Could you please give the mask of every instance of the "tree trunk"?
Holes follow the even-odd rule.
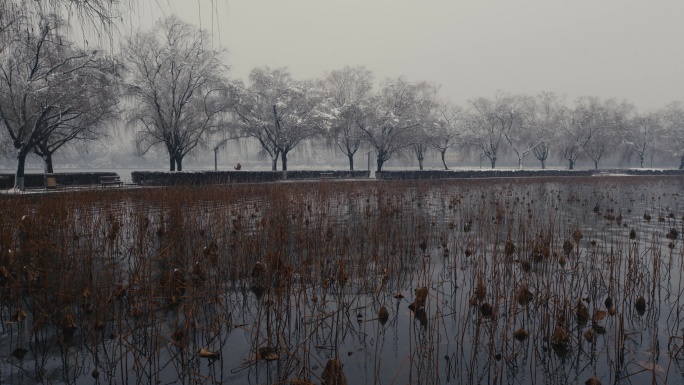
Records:
[[[278,158],[279,157],[275,156],[273,157],[272,158],[272,171],[277,171],[277,166]]]
[[[376,172],[380,172],[382,171],[382,167],[384,163],[384,161],[379,155],[377,158],[377,167]]]
[[[545,169],[545,159],[540,159],[541,165],[541,169]]]
[[[684,169],[684,155],[682,155],[680,159],[680,164],[679,168],[680,170]]]
[[[176,168],[178,172],[182,171],[182,166],[183,156],[181,155],[177,155],[176,158],[176,163],[177,167]]]
[[[282,171],[287,171],[287,152],[282,152],[281,155]]]
[[[25,188],[24,184],[25,166],[25,162],[27,155],[27,151],[20,150],[17,155],[17,167],[15,177],[15,183],[14,188],[23,191]]]
[[[169,171],[175,171],[176,169],[176,161],[174,156],[173,155],[169,155]]]
[[[596,171],[598,168],[598,160],[596,160],[594,161],[595,167]]]
[[[349,164],[350,170],[354,170],[354,165],[353,154],[349,155],[348,153]]]
[[[496,158],[489,159],[491,160],[491,169],[495,169],[496,162]]]
[[[45,165],[45,169],[46,173],[54,173],[53,168],[53,164],[52,155],[51,153],[47,153],[47,154],[43,156],[43,158]]]
[[[569,168],[567,169],[572,170],[574,169],[575,160],[574,162],[572,159],[568,159],[569,164]]]
[[[419,170],[423,171],[423,165],[424,157],[419,156],[418,158],[419,166]]]
[[[448,170],[447,163],[446,165],[445,159],[445,155],[446,149],[440,151],[441,155],[441,159],[444,166],[445,170]]]
[[[643,168],[644,166],[643,167],[644,160],[644,156],[640,154],[640,167]]]

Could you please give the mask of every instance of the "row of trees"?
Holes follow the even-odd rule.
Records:
[[[435,151],[440,154],[444,168],[448,169],[445,157],[448,150],[474,151],[487,158],[494,169],[502,154],[513,153],[521,169],[526,159],[532,155],[543,169],[552,153],[566,161],[569,169],[573,169],[579,158],[591,160],[597,169],[602,160],[611,155],[637,156],[642,168],[646,157],[658,151],[681,158],[679,168],[684,168],[684,106],[676,101],[657,112],[639,113],[633,104],[613,99],[602,100],[596,97],[581,97],[571,106],[559,95],[547,91],[534,96],[499,93],[492,98],[481,97],[470,101],[464,108],[439,97],[438,86],[425,82],[410,82],[403,78],[387,79],[374,93],[372,73],[364,67],[346,68],[328,74],[321,80],[302,82],[293,80],[285,69],[258,68],[253,70],[248,87],[235,82],[234,120],[230,125],[233,134],[257,139],[266,153],[271,157],[274,171],[280,155],[283,170],[287,170],[287,154],[303,139],[321,138],[334,145],[348,157],[350,169],[354,168],[353,157],[364,144],[376,153],[377,171],[381,171],[385,161],[400,153],[413,155],[422,171],[426,152]]]
[[[354,169],[354,155],[365,145],[376,153],[377,172],[391,158],[401,153],[415,156],[421,170],[427,151],[437,151],[446,170],[446,154],[449,150],[474,151],[489,160],[493,169],[503,154],[515,154],[520,168],[531,154],[544,167],[552,152],[566,161],[571,170],[579,158],[591,159],[597,169],[602,159],[618,152],[637,155],[641,163],[657,149],[681,158],[680,168],[684,168],[684,106],[675,102],[659,111],[642,114],[629,102],[591,97],[578,98],[572,106],[553,92],[534,96],[499,93],[493,97],[472,99],[467,106],[458,106],[439,96],[439,86],[426,82],[410,82],[404,78],[387,79],[376,89],[372,72],[363,67],[346,67],[314,80],[297,80],[284,68],[255,67],[246,83],[228,80],[222,51],[212,48],[208,34],[172,16],[158,22],[151,31],[138,33],[128,38],[118,59],[94,50],[85,50],[68,41],[59,17],[40,14],[13,19],[2,26],[0,60],[0,140],[13,149],[17,162],[16,187],[23,188],[24,161],[31,152],[44,158],[49,173],[54,152],[79,141],[105,138],[112,127],[124,117],[129,129],[136,133],[136,146],[140,154],[159,149],[168,155],[170,170],[182,170],[183,158],[197,147],[213,145],[238,137],[256,140],[276,171],[278,160],[286,171],[288,155],[303,141],[314,140],[335,146],[349,158],[349,168]]]

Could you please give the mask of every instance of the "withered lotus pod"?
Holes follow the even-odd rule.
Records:
[[[515,339],[521,342],[528,338],[529,335],[527,331],[522,328],[521,328],[516,331],[515,331],[513,335]]]
[[[488,317],[492,316],[493,312],[493,307],[491,304],[487,303],[483,303],[480,307],[480,310],[483,317]]]
[[[417,308],[423,308],[425,307],[428,294],[428,289],[427,287],[423,287],[415,290],[416,299],[415,303]]]
[[[519,288],[517,296],[517,300],[520,305],[525,306],[530,303],[533,298],[533,294],[528,289],[527,285],[524,285]]]
[[[577,321],[579,325],[583,325],[587,323],[589,319],[589,313],[588,309],[581,300],[578,300],[577,305],[576,311]]]
[[[609,296],[605,299],[604,304],[608,310],[609,309],[612,308],[613,305],[613,301],[611,297]]]
[[[583,238],[583,234],[582,233],[579,229],[575,229],[572,235],[572,236],[576,243],[577,243]]]
[[[333,359],[329,359],[325,367],[321,376],[321,381],[323,385],[347,385],[347,380],[342,370],[342,366],[338,360]]]
[[[382,306],[379,311],[378,314],[378,318],[381,324],[383,324],[387,322],[389,318],[389,314],[388,309],[384,306]]]
[[[637,312],[639,315],[643,315],[645,313],[646,309],[646,302],[644,297],[643,296],[639,296],[636,300],[635,304],[635,308]]]

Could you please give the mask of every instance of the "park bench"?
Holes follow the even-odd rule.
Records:
[[[118,175],[114,175],[116,176],[101,176],[100,179],[101,186],[104,187],[112,185],[118,185],[119,187],[123,185],[123,183]]]

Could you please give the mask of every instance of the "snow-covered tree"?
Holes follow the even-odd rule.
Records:
[[[438,107],[436,111],[435,121],[430,127],[431,146],[440,153],[442,162],[445,170],[449,170],[445,160],[445,155],[448,150],[458,144],[458,140],[463,134],[465,130],[464,122],[466,115],[465,110],[461,107],[449,102],[443,102]]]
[[[327,125],[335,119],[321,107],[322,95],[311,82],[293,80],[287,68],[272,69],[268,67],[254,68],[250,75],[250,84],[247,88],[239,87],[239,100],[235,107],[235,112],[238,116],[238,124],[241,135],[258,140],[265,152],[272,158],[272,170],[276,171],[277,161],[280,156],[283,171],[287,169],[287,157],[290,151],[304,140],[313,137],[328,128]]]
[[[494,169],[497,161],[503,150],[510,141],[507,137],[512,135],[512,131],[517,129],[522,123],[521,111],[522,107],[522,98],[521,96],[498,93],[493,100],[488,99],[483,97],[470,101],[472,107],[474,112],[469,115],[468,122],[469,140],[470,144],[480,150],[482,154],[487,157],[490,161],[492,169]]]
[[[640,167],[644,168],[644,161],[647,154],[652,152],[654,144],[663,136],[663,127],[661,114],[653,113],[639,114],[635,112],[626,121],[622,133],[623,141],[629,154],[635,154],[639,159]]]
[[[371,102],[365,105],[358,117],[357,122],[358,127],[363,131],[366,139],[376,152],[376,161],[377,167],[376,171],[381,172],[383,164],[399,151],[416,143],[417,133],[415,129],[421,125],[422,115],[418,112],[423,109],[426,103],[432,103],[424,96],[429,95],[434,86],[426,82],[413,83],[401,78],[389,79],[384,82],[378,95],[372,98]]]
[[[116,120],[118,116],[118,110],[117,106],[119,98],[118,87],[110,81],[103,79],[102,84],[103,88],[99,90],[98,94],[84,101],[86,103],[91,103],[85,108],[89,108],[88,113],[70,122],[71,129],[65,130],[64,128],[55,130],[37,143],[33,150],[35,154],[43,159],[46,173],[54,173],[53,156],[57,151],[69,146],[73,148],[82,142],[90,142],[98,140],[102,140],[108,136],[107,123]]]
[[[14,150],[12,141],[4,124],[0,119],[0,161],[8,163],[13,163],[14,159]]]
[[[510,123],[510,129],[503,131],[509,146],[518,159],[518,168],[523,169],[524,159],[538,147],[544,143],[549,138],[544,136],[537,136],[540,132],[537,127],[527,120],[528,106],[534,99],[524,95],[516,95],[509,98],[509,107],[505,109],[504,115]]]
[[[531,149],[536,159],[540,161],[542,169],[545,169],[547,159],[548,159],[552,143],[557,135],[562,132],[562,127],[566,123],[567,115],[567,110],[562,99],[554,93],[548,92],[542,92],[534,97],[526,99],[523,113],[527,144],[527,148]]]
[[[364,107],[369,101],[373,86],[373,75],[371,71],[362,66],[357,67],[345,67],[340,70],[333,71],[325,76],[320,82],[319,86],[323,92],[324,104],[333,119],[330,124],[328,136],[343,153],[348,157],[350,170],[354,170],[354,156],[360,147],[363,140],[363,134],[356,123],[358,117]]]
[[[182,161],[190,151],[206,143],[210,136],[222,128],[228,111],[232,105],[232,94],[224,75],[226,68],[221,61],[222,52],[212,48],[208,34],[204,31],[184,22],[174,15],[158,21],[152,31],[137,33],[129,39],[124,50],[124,57],[128,66],[127,93],[133,100],[129,113],[129,124],[137,129],[136,147],[141,155],[155,148],[162,148],[169,154],[169,171],[182,171]]]
[[[97,51],[86,51],[79,49],[58,33],[61,21],[55,17],[42,17],[36,25],[31,25],[32,19],[24,19],[25,29],[7,41],[8,47],[0,53],[0,118],[15,150],[17,165],[15,188],[23,189],[24,169],[27,155],[45,145],[48,162],[53,152],[70,141],[82,139],[94,139],[101,136],[103,124],[113,117],[117,105],[118,91],[116,78],[118,69],[117,64]]]
[[[583,153],[593,161],[595,169],[598,169],[599,163],[603,157],[616,151],[622,142],[620,135],[626,123],[626,118],[633,109],[632,105],[625,102],[619,103],[613,99],[606,100],[602,103],[597,97],[581,97],[577,102],[574,113],[575,124],[583,125],[586,136],[582,149]]]
[[[437,98],[438,87],[434,84],[424,83],[422,87],[416,89],[416,103],[412,119],[418,123],[412,130],[414,138],[411,148],[419,164],[419,169],[424,170],[423,164],[426,153],[432,147],[433,141],[432,130],[437,124],[439,102]]]
[[[684,103],[677,101],[669,104],[660,111],[658,112],[662,118],[663,130],[663,140],[664,144],[662,149],[667,152],[680,159],[679,170],[684,169]]]
[[[575,111],[573,110],[569,112],[567,119],[564,124],[561,125],[562,130],[557,135],[555,139],[561,156],[568,162],[568,169],[573,170],[577,161],[583,153],[584,146],[590,137],[591,133],[590,127],[583,124],[583,119],[575,119]]]

